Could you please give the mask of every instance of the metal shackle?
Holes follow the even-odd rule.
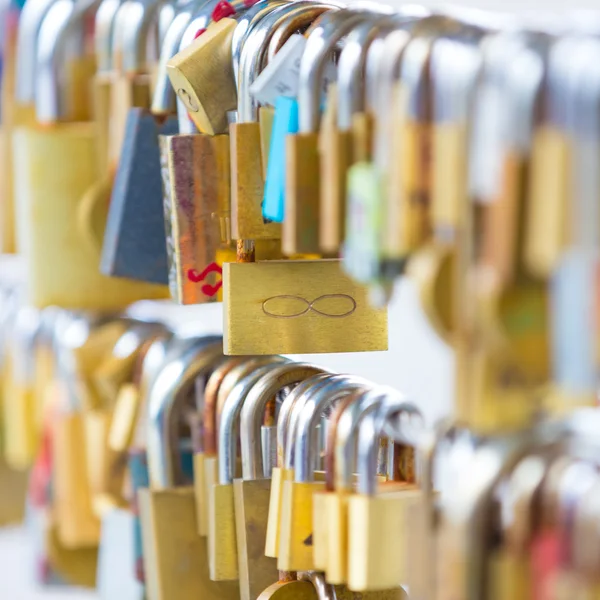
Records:
[[[177,352],[177,343],[160,369],[147,393],[147,455],[149,474],[152,487],[160,489],[181,485],[184,480],[177,450],[178,420],[182,413],[187,394],[193,387],[197,377],[210,371],[216,361],[222,357],[222,338],[218,336],[209,336],[198,339],[190,346],[186,339],[183,343],[183,351]]]
[[[307,379],[324,372],[324,370],[309,363],[292,363],[278,366],[270,373],[259,381],[250,392],[242,409],[240,433],[243,475],[243,479],[259,479],[264,471],[260,449],[260,440],[262,420],[267,403],[285,387],[298,384]]]
[[[296,482],[307,482],[313,480],[317,457],[315,451],[318,446],[317,441],[317,432],[316,428],[324,411],[348,394],[361,389],[368,388],[371,384],[362,378],[346,375],[335,375],[330,378],[316,391],[308,395],[307,400],[300,414],[294,441],[294,477]]]

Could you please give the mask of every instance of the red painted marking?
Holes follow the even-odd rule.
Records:
[[[195,283],[203,282],[209,274],[216,273],[222,276],[222,268],[217,264],[213,262],[206,267],[203,271],[199,273],[194,269],[189,269],[187,275],[189,280]],[[206,283],[202,286],[201,291],[206,295],[210,297],[215,296],[222,286],[222,280],[220,280],[215,284],[213,285]]]
[[[212,21],[217,22],[224,18],[232,16],[236,13],[236,9],[226,0],[221,0],[215,7],[212,13]]]
[[[206,32],[206,28],[201,28],[195,33],[194,38],[195,39],[202,35],[202,34]]]

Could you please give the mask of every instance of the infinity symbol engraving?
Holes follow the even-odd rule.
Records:
[[[350,315],[357,309],[357,304],[353,297],[346,294],[326,294],[316,298],[311,302],[299,296],[289,295],[280,295],[271,297],[265,300],[262,304],[262,309],[265,314],[271,317],[278,318],[296,318],[306,314],[311,311],[325,317],[336,318],[342,318]],[[316,307],[320,304],[321,308]]]

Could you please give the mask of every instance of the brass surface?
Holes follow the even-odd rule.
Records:
[[[366,290],[344,274],[337,259],[313,261],[267,261],[248,264],[225,264],[223,273],[224,281],[224,353],[232,355],[376,351],[388,349],[387,309],[375,309],[369,304]]]

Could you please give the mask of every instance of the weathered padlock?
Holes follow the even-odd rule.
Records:
[[[341,10],[321,15],[317,20],[308,38],[301,62],[298,98],[299,108],[299,133],[289,136],[286,148],[287,171],[286,184],[286,211],[282,231],[282,248],[284,253],[290,255],[300,253],[319,253],[318,236],[319,232],[320,194],[318,135],[322,83],[325,66],[331,51],[339,41],[344,36],[357,24],[365,18],[364,14]]]
[[[224,290],[224,353],[236,355],[282,353],[351,352],[387,349],[387,310],[373,308],[369,303],[366,290],[352,281],[342,271],[339,260],[299,260],[295,261],[267,261],[250,264],[225,263],[223,270]],[[344,335],[340,335],[342,322]]]
[[[209,526],[208,539],[210,570],[211,578],[215,580],[239,580],[234,492],[233,482],[236,476],[237,435],[239,431],[239,420],[243,405],[251,389],[272,370],[277,368],[277,362],[262,366],[258,365],[238,382],[228,395],[223,407],[219,423],[218,466],[218,482],[209,487]]]
[[[179,487],[184,481],[174,446],[177,436],[178,421],[186,394],[193,386],[197,376],[208,371],[221,355],[217,338],[205,338],[190,347],[174,360],[178,368],[175,377],[171,362],[167,362],[155,378],[149,391],[148,452],[148,462],[151,488],[138,492],[143,526],[144,557],[148,597],[152,599],[184,597],[198,594],[213,598],[234,598],[237,594],[236,586],[211,582],[208,575],[208,562],[205,543],[197,534],[193,489],[189,487]],[[173,513],[178,515],[176,526],[172,520]]]
[[[270,497],[271,480],[265,474],[265,458],[260,451],[261,447],[260,438],[263,428],[264,413],[268,403],[286,387],[295,385],[323,371],[311,365],[299,363],[292,363],[275,367],[253,386],[245,401],[241,411],[240,438],[242,465],[242,478],[234,480],[235,513],[240,586],[240,595],[243,600],[254,598],[271,582],[277,577],[277,562],[264,554]]]
[[[405,413],[419,414],[415,406],[405,401],[402,396],[384,399],[379,411],[372,412],[361,421],[358,438],[358,453],[357,457],[358,477],[357,493],[348,497],[348,554],[347,577],[349,590],[358,591],[370,591],[396,589],[401,593],[400,585],[406,581],[407,574],[406,569],[408,507],[422,499],[422,493],[414,486],[414,480],[404,482],[399,490],[377,495],[377,480],[375,470],[378,441],[381,429],[390,418]],[[388,484],[384,483],[380,485],[384,492]],[[390,556],[386,552],[394,550]]]
[[[71,113],[56,76],[65,60],[65,41],[78,32],[82,15],[69,8],[70,18],[64,18],[61,5],[55,5],[49,12],[40,32],[36,104],[38,118],[44,125],[19,129],[14,133],[15,173],[22,184],[18,187],[20,244],[30,274],[28,296],[30,302],[38,306],[56,305],[73,308],[88,308],[111,309],[119,308],[141,297],[156,297],[163,294],[155,288],[127,282],[116,282],[101,276],[97,270],[98,256],[84,239],[90,229],[95,230],[96,226],[82,227],[79,222],[83,195],[98,178],[96,155],[97,131],[93,122],[59,123]],[[48,156],[60,157],[60,161],[48,160]],[[103,215],[93,215],[101,220]]]
[[[364,380],[350,376],[336,375],[331,377],[313,393],[308,392],[307,399],[299,414],[297,429],[294,433],[295,438],[288,443],[294,444],[294,455],[295,459],[293,480],[283,481],[281,508],[280,539],[278,559],[278,568],[288,571],[307,570],[313,569],[314,563],[312,553],[312,493],[324,489],[324,482],[315,482],[314,473],[317,462],[317,426],[325,410],[349,394],[368,385]]]
[[[311,573],[301,573],[297,579],[279,581],[271,585],[262,592],[257,600],[282,600],[296,598],[300,600],[334,600],[337,596],[335,589],[326,583],[322,574],[310,572]]]

